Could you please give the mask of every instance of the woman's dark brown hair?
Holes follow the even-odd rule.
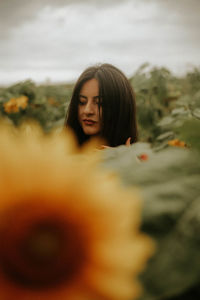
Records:
[[[97,65],[87,68],[80,76],[75,84],[67,114],[65,124],[65,126],[72,129],[77,137],[79,144],[82,145],[90,136],[85,135],[78,121],[78,114],[79,94],[84,83],[93,78],[97,79],[99,86],[99,96],[101,100],[102,112],[102,126],[100,136],[107,142],[109,146],[113,147],[124,144],[129,137],[131,137],[131,143],[137,142],[137,133],[136,112],[135,95],[130,83],[124,74],[114,66],[110,64],[100,64],[102,65]]]

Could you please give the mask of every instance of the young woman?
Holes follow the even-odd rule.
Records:
[[[123,144],[129,144],[137,141],[137,132],[136,113],[135,96],[132,88],[127,78],[121,71],[111,64],[102,64],[87,68],[80,76],[75,85],[65,121],[65,126],[70,128],[74,131],[80,145],[84,144],[88,139],[95,136],[99,136],[105,141],[107,146],[114,147]]]

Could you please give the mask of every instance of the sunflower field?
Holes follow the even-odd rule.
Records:
[[[81,151],[77,149],[76,142],[70,133],[62,131],[66,113],[74,84],[52,85],[37,85],[29,80],[7,87],[0,87],[0,133],[1,137],[0,158],[0,193],[1,197],[0,212],[0,300],[11,300],[18,298],[22,300],[135,300],[188,300],[200,298],[200,70],[196,68],[181,77],[176,77],[166,68],[150,68],[145,64],[139,68],[130,79],[136,95],[137,113],[139,133],[139,142],[128,147],[124,145],[114,148],[93,151],[94,145],[90,145]]]

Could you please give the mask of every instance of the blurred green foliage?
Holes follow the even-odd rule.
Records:
[[[139,126],[140,140],[152,143],[156,146],[163,148],[167,145],[167,141],[171,139],[179,138],[180,129],[185,121],[188,120],[196,119],[200,120],[200,70],[196,69],[182,77],[179,78],[172,75],[167,69],[163,68],[158,69],[156,68],[147,71],[148,65],[144,64],[134,75],[131,79],[130,79],[136,93],[138,121]]]
[[[156,250],[153,257],[149,261],[147,267],[140,278],[143,285],[143,293],[140,300],[188,300],[200,298],[200,206],[200,154],[199,143],[194,142],[191,148],[183,147],[168,147],[159,152],[147,143],[137,143],[127,147],[123,145],[119,147],[107,149],[103,152],[103,167],[110,170],[119,176],[123,185],[139,188],[143,200],[142,221],[142,230],[154,239],[156,246]],[[196,123],[187,123],[188,131],[195,126],[195,131],[199,136],[200,128],[200,122]]]
[[[0,107],[1,117],[8,119],[12,122],[17,126],[21,124],[24,120],[35,120],[40,123],[45,132],[47,132],[56,127],[62,127],[63,125],[67,106],[71,96],[72,90],[72,85],[67,84],[65,85],[40,85],[38,86],[28,79],[27,81],[18,83],[9,87],[5,88],[0,88]],[[21,96],[25,96],[28,97],[28,104],[25,109],[21,109],[17,112],[5,112],[4,104],[9,102],[9,100],[13,98],[15,99]]]

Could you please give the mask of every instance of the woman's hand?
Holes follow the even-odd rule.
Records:
[[[109,148],[113,148],[112,147],[104,145],[101,145],[99,148],[100,150]]]
[[[129,137],[126,141],[125,145],[129,147],[131,144],[131,137]]]

